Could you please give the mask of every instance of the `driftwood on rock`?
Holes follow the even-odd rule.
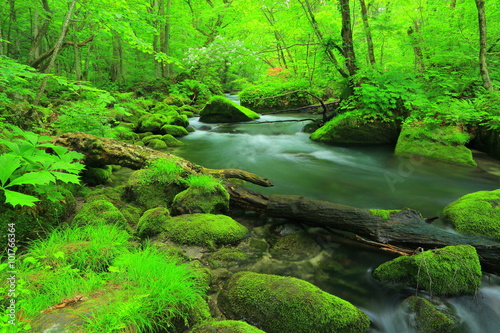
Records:
[[[388,220],[384,221],[382,217],[370,214],[368,210],[308,198],[300,196],[284,195],[269,195],[267,205],[267,214],[272,217],[288,218],[304,224],[349,232],[379,243],[396,245],[411,249],[421,247],[425,249],[432,249],[452,245],[468,244],[475,247],[480,257],[483,270],[500,275],[500,243],[480,237],[449,232],[433,225],[427,224],[417,211],[408,209],[392,214]]]
[[[230,195],[231,204],[247,209],[264,212],[269,216],[289,219],[298,223],[351,233],[355,235],[355,240],[381,247],[386,243],[385,249],[400,254],[406,254],[418,248],[431,249],[452,245],[468,244],[474,246],[479,254],[483,270],[500,275],[500,243],[475,236],[453,233],[427,223],[416,210],[405,209],[393,214],[386,220],[379,216],[371,214],[369,210],[291,195],[264,195],[247,189],[228,181],[223,184]],[[217,170],[204,168],[174,155],[135,145],[82,133],[68,133],[56,137],[55,142],[70,149],[85,154],[85,165],[96,167],[107,165],[119,165],[133,169],[139,169],[145,167],[148,161],[163,158],[173,161],[189,173],[196,174],[210,174],[223,178],[238,178],[262,186],[272,186],[271,182],[266,178],[239,169],[227,169]]]

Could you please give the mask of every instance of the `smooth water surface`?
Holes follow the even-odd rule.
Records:
[[[288,119],[301,120],[311,115],[264,115],[258,122],[273,122],[262,124],[236,124],[230,125],[204,124],[195,119],[191,119],[191,125],[198,130],[181,139],[187,146],[177,149],[175,153],[191,161],[210,168],[240,168],[271,179],[276,186],[269,188],[248,185],[261,193],[295,194],[363,208],[398,209],[406,207],[419,210],[426,217],[439,216],[445,205],[468,193],[481,190],[492,190],[500,187],[500,178],[475,168],[466,168],[435,162],[404,159],[393,156],[393,147],[336,147],[311,141],[301,130],[306,122],[275,122]],[[371,276],[372,270],[383,262],[392,259],[387,255],[337,243],[335,251],[346,256],[354,269],[331,277],[331,281],[347,281],[345,287],[338,283],[323,283],[317,285],[322,289],[350,301],[365,311],[371,318],[373,325],[371,332],[416,332],[408,324],[408,316],[401,307],[401,301],[412,294],[398,292],[381,286]],[[465,296],[445,299],[446,305],[462,320],[458,332],[481,332],[496,333],[500,324],[500,281],[496,277],[492,279],[483,278],[483,286],[477,296]],[[320,232],[319,237],[330,237],[325,235]]]

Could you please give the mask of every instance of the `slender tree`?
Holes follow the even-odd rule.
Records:
[[[484,88],[490,91],[493,90],[493,87],[491,79],[489,75],[487,61],[486,57],[487,55],[487,34],[486,27],[485,4],[485,0],[475,0],[476,5],[478,14],[479,36],[479,62],[480,72],[482,79]]]
[[[369,26],[368,14],[366,5],[365,0],[359,0],[361,9],[363,24],[364,27],[367,44],[368,54],[369,63],[374,66],[375,62],[374,47],[371,31],[370,24]]]

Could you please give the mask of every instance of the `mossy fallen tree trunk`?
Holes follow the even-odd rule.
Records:
[[[189,173],[197,174],[201,173],[206,174],[211,174],[220,178],[235,178],[244,180],[265,187],[273,186],[269,179],[259,176],[243,170],[235,169],[208,169],[190,162],[175,155],[136,145],[127,143],[112,139],[99,137],[84,133],[65,133],[55,138],[55,143],[81,153],[85,155],[84,165],[91,167],[101,167],[107,165],[118,165],[134,169],[140,169],[146,167],[148,162],[161,158],[173,161]]]
[[[474,246],[479,254],[483,270],[496,274],[500,274],[500,243],[474,236],[452,233],[435,226],[426,223],[416,210],[405,209],[388,215],[388,220],[367,210],[308,198],[300,196],[284,195],[269,195],[266,212],[269,216],[285,218],[309,225],[353,233],[379,243],[397,245],[405,248],[414,249],[421,247],[425,249],[432,249],[452,245],[468,244]]]

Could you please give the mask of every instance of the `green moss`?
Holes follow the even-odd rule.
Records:
[[[249,256],[245,253],[239,249],[227,248],[222,248],[214,252],[209,254],[202,260],[207,263],[213,269],[224,267],[228,268],[233,267],[249,260]]]
[[[181,244],[206,245],[211,247],[215,244],[230,244],[241,240],[248,232],[247,228],[243,226],[231,218],[224,215],[202,214],[187,214],[174,217],[166,221],[166,234],[174,241]]]
[[[170,219],[170,213],[168,209],[164,207],[158,207],[146,211],[139,220],[137,227],[137,233],[139,237],[150,237],[160,233],[164,231],[165,225],[165,220]]]
[[[208,123],[217,123],[222,122],[226,123],[248,121],[261,118],[258,114],[251,110],[235,103],[224,97],[220,96],[213,96],[201,111],[200,114],[200,121]]]
[[[184,143],[181,141],[175,138],[173,135],[169,134],[166,134],[162,136],[161,139],[162,140],[166,143],[168,147],[175,147],[184,146]]]
[[[163,125],[168,124],[168,116],[161,114],[148,114],[142,116],[139,120],[136,130],[138,132],[145,132],[160,133],[160,129],[161,129]]]
[[[157,135],[153,134],[154,135],[149,135],[142,137],[142,140],[146,145],[150,143],[152,140],[157,139],[161,140],[162,139],[162,135],[156,134]]]
[[[110,178],[112,174],[112,167],[108,165],[104,168],[87,168],[82,172],[81,176],[81,180],[86,184],[90,186],[94,186],[110,182]]]
[[[212,333],[216,332],[233,333],[265,333],[265,332],[247,323],[242,321],[225,320],[223,321],[211,321],[203,323],[204,324],[197,325],[190,330],[190,333]]]
[[[315,131],[310,136],[310,140],[333,144],[364,144],[384,144],[396,142],[399,132],[399,125],[394,122],[365,122],[358,111],[347,112],[337,116]]]
[[[246,321],[261,328],[267,333],[281,333],[285,332],[304,333],[340,332],[345,333],[356,332],[366,332],[370,325],[370,320],[363,312],[348,302],[325,292],[308,282],[294,278],[248,272],[241,272],[232,276],[218,298],[218,304],[227,318],[238,320],[245,318]]]
[[[468,234],[484,235],[489,237],[500,238],[500,189],[493,191],[481,191],[468,194],[451,203],[445,207],[443,213],[445,217],[453,224],[457,231]]]
[[[230,197],[228,193],[222,185],[218,185],[213,192],[206,192],[196,188],[189,188],[177,194],[174,198],[172,204],[172,209],[175,215],[184,214],[200,213],[217,214],[221,214],[229,212],[229,205]]]
[[[374,277],[382,281],[394,283],[400,283],[407,287],[423,289],[433,294],[438,295],[473,294],[477,291],[481,284],[481,278],[482,274],[478,256],[475,248],[469,245],[458,245],[445,247],[441,249],[431,250],[411,256],[403,256],[383,264],[376,268],[373,273]]]
[[[391,210],[375,209],[371,209],[367,211],[373,216],[377,216],[381,217],[384,222],[388,220],[391,216],[393,214],[402,211],[400,210]]]
[[[306,233],[298,233],[296,234],[291,234],[282,236],[278,238],[276,242],[272,247],[270,251],[271,255],[276,259],[291,260],[302,260],[316,256],[321,250],[320,245]]]
[[[80,226],[87,225],[91,225],[101,223],[116,225],[127,227],[127,221],[123,214],[110,202],[106,200],[97,200],[89,203],[85,203],[75,216],[72,222],[72,225]]]
[[[181,137],[189,134],[187,130],[183,127],[182,126],[170,125],[166,125],[162,126],[160,131],[159,132],[164,135],[167,134],[169,134],[175,137]]]
[[[167,148],[167,145],[163,140],[159,139],[152,139],[147,145],[146,143],[147,147],[155,149],[163,149]]]
[[[408,122],[403,128],[395,149],[395,154],[406,157],[417,156],[447,163],[465,166],[477,166],[472,156],[472,152],[464,146],[470,136],[457,126],[451,126],[435,127],[438,125],[415,122]]]
[[[416,296],[412,296],[407,299],[404,302],[407,307],[411,317],[413,320],[409,323],[416,328],[417,332],[434,333],[446,333],[451,332],[455,324],[453,320],[448,316],[427,300],[421,297]]]

